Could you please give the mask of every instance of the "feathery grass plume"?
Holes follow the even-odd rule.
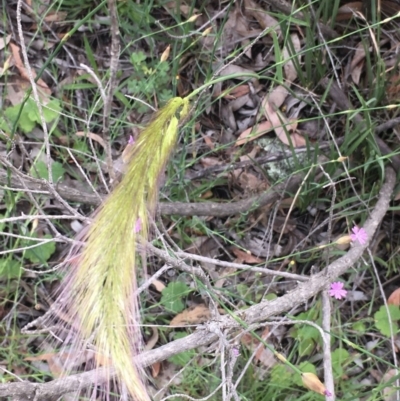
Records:
[[[116,370],[116,384],[124,385],[135,401],[149,401],[150,399],[133,359],[137,352],[140,341],[138,301],[134,295],[136,288],[136,241],[146,242],[148,228],[148,217],[155,209],[158,194],[159,180],[177,140],[178,124],[189,112],[189,100],[185,98],[173,98],[164,108],[157,112],[152,120],[144,130],[129,151],[127,169],[122,180],[96,212],[93,221],[83,236],[84,244],[79,255],[70,262],[71,268],[66,278],[66,283],[59,298],[63,302],[67,301],[67,305],[63,307],[73,327],[78,327],[78,332],[73,341],[75,351],[86,342],[93,344],[97,354],[97,366],[105,365],[110,372],[111,364]]]

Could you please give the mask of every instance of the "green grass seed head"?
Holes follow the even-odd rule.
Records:
[[[157,113],[141,134],[127,156],[128,164],[126,174],[118,185],[98,210],[85,238],[85,246],[79,259],[79,265],[70,284],[74,299],[70,301],[71,319],[79,319],[82,340],[92,340],[100,356],[97,361],[98,366],[109,360],[115,368],[119,382],[124,384],[134,399],[140,401],[150,400],[138,370],[133,361],[140,342],[138,301],[134,296],[136,288],[136,244],[138,240],[146,242],[148,230],[148,216],[154,211],[158,195],[159,178],[176,144],[179,123],[188,113],[189,105],[187,99],[175,98]]]

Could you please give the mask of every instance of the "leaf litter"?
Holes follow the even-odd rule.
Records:
[[[249,167],[231,168],[236,162],[253,161],[263,150],[256,141],[262,137],[276,138],[289,149],[308,147],[311,139],[316,145],[330,139],[323,130],[313,127],[314,135],[307,129],[321,111],[311,105],[314,93],[323,96],[315,81],[308,87],[300,85],[299,68],[305,70],[305,27],[297,24],[283,42],[284,31],[277,14],[265,9],[263,3],[247,0],[241,5],[237,4],[225,14],[213,20],[209,34],[199,38],[199,52],[217,48],[220,57],[212,68],[215,73],[222,65],[228,65],[219,76],[235,75],[235,78],[214,86],[212,95],[218,102],[210,102],[203,114],[189,153],[193,156],[185,173],[217,166],[226,166],[226,171],[188,184],[183,190],[187,201],[205,200],[227,202],[245,199],[253,194],[260,194],[274,185],[261,166],[256,164]],[[246,216],[231,216],[225,220],[209,216],[203,219],[183,218],[178,223],[172,219],[164,218],[170,236],[183,247],[190,247],[198,238],[202,239],[193,254],[200,254],[211,259],[200,264],[209,273],[216,288],[238,295],[238,288],[245,290],[240,294],[251,294],[241,304],[235,296],[229,297],[230,307],[249,305],[259,301],[258,288],[263,288],[262,297],[269,295],[278,296],[284,292],[279,285],[266,278],[228,268],[219,269],[212,261],[215,257],[237,263],[256,264],[278,269],[284,266],[297,266],[307,272],[315,267],[309,262],[291,264],[292,253],[301,243],[310,261],[314,260],[311,249],[326,240],[325,233],[316,227],[327,217],[328,204],[312,204],[317,213],[313,219],[288,197],[289,205],[271,205],[258,212],[251,212]],[[183,311],[176,315],[165,310],[160,293],[171,283],[182,281],[181,274],[161,278],[152,296],[171,327],[203,323],[210,318],[210,308],[203,302],[208,297],[195,287],[196,295],[181,296]],[[79,147],[78,160],[89,179],[96,181],[100,173],[86,158],[90,148],[75,137],[91,136],[95,143],[95,150],[101,154],[106,147],[99,131],[87,129],[78,119],[85,118],[85,107],[76,111],[73,130],[69,131],[66,123],[61,123],[61,133],[68,141],[54,138],[52,162],[63,153],[58,146]],[[27,70],[22,60],[20,48],[9,34],[0,43],[0,51],[10,56],[3,58],[2,76],[10,74],[4,99],[6,107],[20,104],[30,87]],[[80,82],[95,85],[95,80],[83,70],[63,68],[58,85],[40,76],[38,83],[42,104],[47,104],[54,97],[62,96],[66,110],[75,103],[87,107],[95,99],[84,89],[78,89],[73,96],[63,89]],[[367,60],[376,52],[377,44],[372,36],[365,44],[359,35],[334,54],[360,92],[367,90],[368,67]],[[385,31],[388,38],[380,42],[381,50],[386,52],[383,63],[387,72],[392,72],[388,80],[387,91],[391,101],[397,102],[399,74],[397,65],[392,59],[399,40]],[[254,364],[271,370],[277,363],[265,347],[245,334],[243,344],[255,353]],[[341,34],[345,28],[338,21],[351,24],[364,10],[361,2],[349,2],[339,7],[335,28]],[[200,15],[191,22],[198,29],[219,11],[209,5],[201,10],[182,3],[179,8],[182,18],[189,19],[193,14]],[[42,145],[43,137],[26,132],[21,128],[18,140],[28,148],[27,153],[43,161],[39,149]],[[360,273],[355,273],[352,281],[362,286],[362,290],[352,300],[358,309],[371,300],[372,281],[369,277],[362,282]],[[342,135],[350,122],[342,116],[332,116],[335,112],[333,105],[320,105],[330,120],[337,136]],[[74,187],[80,186],[72,160],[64,154],[62,180]],[[183,381],[172,361],[154,366],[153,375],[161,380],[163,375],[176,374],[175,385]],[[266,28],[266,33],[255,46],[248,48],[238,60],[229,65],[227,56],[234,50],[245,47]],[[334,227],[335,234],[348,234],[353,220],[337,215]],[[128,142],[131,128],[122,128],[122,137],[115,140],[114,156],[119,157]],[[46,13],[44,20],[60,28],[66,19],[61,11]],[[29,174],[30,164],[26,156],[13,155],[9,158],[16,166]],[[399,6],[394,2],[382,2],[385,15],[394,15]],[[186,67],[178,72],[190,82],[191,87],[196,87],[193,71]],[[382,308],[377,329],[386,332],[388,315]],[[98,48],[93,56],[97,63],[109,56],[106,49]],[[393,292],[388,299],[389,304],[398,306],[396,285],[388,283]],[[60,356],[49,353],[43,356],[57,377],[57,369],[52,358]],[[176,4],[163,5],[166,21],[176,10]],[[143,123],[142,116],[132,110],[128,119],[139,125]],[[166,46],[163,42],[159,47],[159,59],[171,60],[165,53]],[[282,73],[274,75],[267,69],[277,62]],[[262,71],[263,79],[248,78],[248,74]],[[147,333],[153,347],[162,341]],[[77,368],[92,356],[83,356],[76,363]],[[283,225],[293,206],[295,211],[288,224]],[[90,64],[87,54],[78,53],[85,63]],[[295,100],[299,103],[295,113],[289,105]],[[60,203],[54,202],[52,208],[65,211]],[[289,259],[283,262],[274,260],[278,254]],[[47,50],[53,45],[42,46],[37,39],[37,48]],[[32,73],[35,78],[39,68],[33,63]],[[334,196],[331,189],[327,189],[326,195],[329,200]],[[381,230],[391,233],[389,221]],[[391,385],[384,394],[385,400],[390,398]],[[145,52],[149,54],[145,42],[138,42]],[[27,211],[22,201],[18,206],[20,212]],[[344,308],[343,312],[350,321],[353,316]],[[6,155],[6,148],[2,143],[1,156]],[[261,337],[268,336],[268,330],[260,331]],[[174,197],[174,193],[166,190],[166,197]],[[30,29],[34,30],[42,28],[32,23]],[[189,60],[197,60],[197,55],[189,55]],[[75,39],[81,39],[82,33],[77,33]],[[186,278],[186,285],[191,285],[191,279]],[[380,250],[379,256],[384,258],[385,252]],[[277,240],[283,231],[283,241]],[[26,12],[30,19],[36,15]],[[337,51],[330,46],[328,52]],[[398,241],[396,234],[390,239]],[[277,42],[280,48],[272,49]],[[125,53],[122,61],[129,59]],[[119,105],[115,99],[116,113]],[[155,258],[155,267],[160,262]],[[63,37],[62,29],[57,33]],[[75,113],[73,106],[68,110]]]

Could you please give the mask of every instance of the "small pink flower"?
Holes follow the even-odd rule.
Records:
[[[141,231],[142,225],[142,223],[140,218],[138,218],[135,224],[135,233],[139,233],[137,232]]]
[[[324,395],[329,397],[333,395],[332,394],[329,390],[325,390],[324,393]]]
[[[240,354],[239,348],[238,347],[234,347],[231,349],[231,353],[234,358],[238,358]]]
[[[335,298],[339,300],[346,297],[347,291],[343,288],[344,286],[345,285],[341,282],[335,282],[331,284],[329,294],[330,296]]]
[[[130,135],[128,142],[129,145],[133,145],[135,141],[132,135]]]
[[[357,241],[362,245],[363,245],[367,242],[368,238],[368,235],[364,228],[359,228],[358,226],[354,226],[352,229],[352,234],[350,235],[351,239],[353,242]]]

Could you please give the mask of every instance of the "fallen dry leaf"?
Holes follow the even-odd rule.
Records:
[[[270,28],[274,28],[275,33],[279,37],[281,34],[281,30],[279,22],[263,9],[258,6],[253,0],[246,0],[244,1],[246,15],[251,16],[257,20],[262,29]]]
[[[233,87],[233,88],[229,90],[229,88],[225,93],[224,98],[229,100],[238,98],[243,96],[249,94],[250,90],[248,85],[238,85],[240,86]]]
[[[382,393],[384,401],[398,401],[397,394],[396,382],[393,382],[392,384],[383,388]],[[398,374],[399,374],[399,371],[395,369],[391,369],[388,371],[383,375],[381,383],[382,385],[388,382],[392,379]]]
[[[389,297],[387,302],[388,302],[389,306],[390,305],[400,306],[400,288],[394,290]]]
[[[47,14],[44,19],[46,22],[51,23],[64,21],[67,17],[68,13],[67,12],[59,11],[55,11],[57,12],[52,12]]]
[[[30,83],[18,77],[17,77],[13,83],[10,82],[7,86],[7,98],[13,106],[21,104],[25,97],[26,90],[27,91],[30,87]]]
[[[11,42],[9,44],[13,56],[14,62],[16,67],[20,73],[21,77],[30,82],[29,75],[25,67],[20,55],[20,48],[16,45]],[[51,94],[51,90],[43,80],[40,77],[37,81],[37,85],[39,93],[41,97],[42,102],[45,104],[50,100],[49,97]],[[34,69],[31,68],[32,77],[35,79],[37,75]]]
[[[78,131],[75,135],[79,137],[89,137],[93,140],[97,142],[105,149],[106,149],[106,144],[103,138],[99,135],[94,133],[89,132]]]
[[[244,14],[242,8],[237,4],[233,10],[230,10],[228,19],[227,20],[223,27],[223,31],[221,36],[221,40],[224,45],[224,47],[227,51],[234,48],[236,44],[242,41],[244,37],[248,38],[253,33],[249,26],[249,21]]]
[[[158,377],[159,373],[161,369],[161,362],[157,362],[155,363],[151,366],[152,372],[152,377],[154,378]]]
[[[153,281],[152,281],[151,285],[153,285],[157,292],[161,293],[166,286],[165,285],[163,282],[157,279]]]
[[[288,45],[284,47],[282,51],[282,55],[284,66],[285,77],[288,83],[297,80],[297,73],[295,65],[293,59],[294,57],[298,58],[297,53],[298,55],[301,49],[301,45],[299,37],[297,34],[290,34],[290,38],[292,46],[290,48]],[[294,53],[293,58],[291,55],[292,51]]]
[[[357,46],[357,47],[352,60],[350,64],[350,72],[352,79],[354,83],[359,84],[360,77],[364,66],[365,58],[365,49],[362,42],[360,42]]]
[[[242,189],[246,192],[256,192],[261,190],[265,188],[266,182],[259,178],[255,174],[248,172],[242,170],[244,169],[235,169],[232,173],[232,175],[235,179],[237,184],[239,184]]]
[[[349,2],[343,5],[339,8],[337,13],[336,20],[337,22],[347,20],[353,18],[356,12],[360,12],[363,10],[363,6],[362,1],[358,1],[354,2]]]
[[[201,163],[204,168],[208,168],[216,166],[222,165],[222,163],[217,157],[213,157],[209,156],[211,157],[202,157],[200,160]]]
[[[237,272],[237,270],[233,268],[227,267],[222,269],[218,272],[217,280],[215,282],[215,288],[222,288],[229,277],[234,276]],[[241,263],[241,261],[236,259],[235,261],[234,259],[234,263]]]
[[[270,121],[266,121],[257,124],[247,129],[240,134],[235,144],[235,146],[240,146],[247,143],[252,141],[264,135],[272,130],[273,130],[273,126],[271,122]]]
[[[220,72],[220,76],[224,76],[235,75],[235,79],[241,79],[245,80],[249,78],[247,74],[254,74],[254,71],[251,70],[234,64],[230,64]],[[254,81],[257,79],[253,78],[250,80]],[[244,75],[239,75],[242,74]]]
[[[207,135],[202,134],[202,136],[206,144],[210,150],[214,150],[215,146],[215,145],[211,138]]]
[[[249,252],[246,252],[241,250],[237,248],[233,248],[232,251],[234,255],[245,263],[250,264],[257,264],[265,262],[266,261],[259,258],[256,257]]]
[[[200,198],[203,199],[211,199],[214,195],[214,193],[210,190],[208,190],[206,191],[202,193],[201,192]]]
[[[149,350],[153,349],[159,339],[159,335],[157,327],[152,327],[152,335],[148,340],[144,348],[146,351]]]
[[[289,93],[288,89],[284,86],[283,85],[279,85],[273,88],[273,89],[264,100],[264,103],[268,103],[273,106],[277,109],[281,107]]]
[[[25,358],[24,360],[33,362],[38,361],[44,361],[48,363],[50,371],[54,377],[61,377],[65,372],[65,370],[71,370],[75,369],[81,365],[90,361],[95,355],[94,351],[88,350],[82,352],[78,352],[62,351],[57,353],[51,352],[35,356]],[[104,366],[101,355],[96,356],[96,361],[100,360],[100,365]],[[66,368],[66,362],[69,365]]]
[[[260,362],[265,366],[270,367],[276,364],[275,356],[274,355],[273,351],[266,347],[261,343],[259,343],[259,345],[255,355],[255,360],[259,361]],[[266,327],[263,332],[261,336],[262,339],[265,340],[268,338],[270,332],[269,327]]]
[[[262,364],[264,367],[271,368],[278,363],[272,350],[266,347],[255,337],[250,333],[245,333],[241,338],[241,344],[251,351],[256,353],[254,359]],[[267,326],[264,330],[261,336],[262,340],[266,340],[269,334],[269,329]]]
[[[190,308],[180,313],[173,318],[170,323],[170,326],[184,326],[189,325],[200,324],[205,322],[209,320],[211,316],[209,308],[204,304],[199,304],[192,308]]]
[[[38,356],[25,358],[24,360],[27,361],[32,362],[39,361],[43,361],[47,362],[50,371],[55,378],[58,378],[62,376],[63,372],[64,372],[63,367],[62,359],[65,359],[65,355],[64,358],[60,358],[61,352],[60,354],[54,353],[47,353]]]
[[[290,146],[297,147],[306,146],[306,142],[305,138],[300,135],[296,133],[289,134],[289,132],[295,130],[297,127],[297,122],[289,122],[283,114],[279,110],[277,105],[273,98],[272,100],[268,97],[263,103],[263,107],[264,113],[266,117],[272,124],[276,134],[280,141],[285,144]],[[272,94],[276,94],[275,99],[278,101],[278,105],[282,99],[282,92],[280,89]]]
[[[400,75],[396,74],[389,78],[389,82],[387,88],[387,93],[391,101],[395,101],[399,98],[400,88]]]
[[[264,98],[262,105],[262,109],[267,121],[256,125],[255,127],[249,128],[242,132],[235,144],[236,147],[244,144],[261,136],[265,133],[273,129],[278,137],[284,144],[296,147],[306,146],[306,142],[305,138],[295,132],[290,135],[288,133],[297,129],[297,120],[288,120],[279,109],[283,104],[289,93],[288,88],[283,85],[278,85]],[[297,79],[297,73],[293,57],[294,59],[301,50],[301,45],[300,40],[297,34],[292,34],[291,39],[292,49],[286,46],[282,51],[283,64],[287,85],[290,85],[293,81]],[[251,0],[247,0],[249,4],[253,4]]]

